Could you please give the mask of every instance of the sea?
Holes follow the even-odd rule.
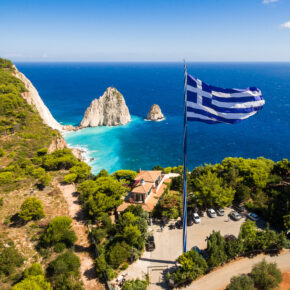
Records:
[[[183,83],[184,79],[182,63],[45,63],[15,63],[19,70],[25,74],[33,83],[45,103],[55,118],[62,124],[78,125],[82,119],[85,111],[93,99],[97,98],[103,94],[107,87],[112,86],[116,88],[123,94],[133,120],[125,126],[87,128],[74,132],[65,133],[64,137],[67,143],[73,147],[83,148],[86,153],[86,159],[95,174],[104,168],[111,173],[120,169],[152,169],[156,164],[164,167],[181,165],[183,161],[183,116],[184,106]],[[228,88],[245,88],[254,86],[260,88],[266,103],[262,111],[250,118],[238,124],[232,125],[222,124],[210,125],[198,122],[192,122],[188,124],[188,138],[187,165],[190,170],[199,165],[217,163],[230,156],[234,157],[255,158],[262,156],[276,161],[290,157],[290,132],[289,128],[290,110],[290,63],[187,63],[188,73],[212,85]],[[158,122],[152,122],[144,120],[152,104],[158,104],[165,116],[165,120]]]

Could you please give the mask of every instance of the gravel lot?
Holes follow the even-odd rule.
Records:
[[[153,252],[145,252],[137,262],[129,266],[129,268],[122,273],[128,273],[128,279],[136,278],[138,277],[144,279],[145,274],[149,272],[150,280],[150,284],[149,289],[165,289],[166,286],[163,279],[162,274],[163,270],[174,265],[176,259],[182,252],[182,229],[170,230],[168,227],[169,223],[162,232],[160,226],[154,225],[151,227],[154,233],[156,248]],[[228,215],[232,209],[228,208],[225,211],[225,216],[218,216],[215,218],[211,218],[206,215],[201,218],[201,223],[190,226],[187,233],[188,241],[187,240],[188,250],[197,245],[200,249],[204,249],[206,246],[206,238],[213,230],[220,231],[222,235],[231,234],[237,236],[241,225],[246,220],[243,218],[239,221],[234,221],[228,218]]]

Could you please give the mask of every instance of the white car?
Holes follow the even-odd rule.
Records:
[[[201,221],[201,220],[198,214],[197,213],[193,213],[193,219],[196,224],[200,223]]]
[[[207,211],[209,216],[212,218],[218,217],[217,216],[217,215],[214,209],[208,209],[208,211]]]
[[[249,219],[254,220],[252,221],[257,221],[261,218],[256,214],[251,212],[250,211],[247,215]]]

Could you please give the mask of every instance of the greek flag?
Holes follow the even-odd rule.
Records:
[[[225,89],[209,85],[187,74],[186,75],[186,90],[187,96],[186,109],[187,121],[201,121],[209,124],[222,123],[234,124],[250,117],[257,113],[262,108],[265,103],[261,92],[258,88],[252,87],[244,90],[234,89]]]

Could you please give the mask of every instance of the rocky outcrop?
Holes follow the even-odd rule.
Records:
[[[109,87],[102,96],[98,99],[93,100],[90,105],[85,112],[84,117],[80,124],[79,128],[91,127],[104,126],[113,126],[122,125],[126,124],[131,121],[131,117],[123,96],[118,90],[112,87]]]
[[[163,119],[164,119],[164,115],[163,115],[161,110],[159,106],[160,105],[154,104],[153,104],[150,109],[147,115],[147,118],[145,119],[152,121],[159,121]]]
[[[59,137],[55,137],[52,141],[48,148],[48,152],[49,154],[55,151],[55,150],[59,150],[62,149],[67,148],[67,145],[64,139],[60,136]]]
[[[59,131],[63,130],[62,125],[55,120],[51,113],[42,100],[38,93],[36,89],[30,81],[31,80],[27,79],[25,75],[18,71],[16,67],[15,66],[14,76],[21,80],[24,84],[27,90],[28,91],[23,93],[23,97],[28,103],[34,107],[35,107],[38,112],[44,123],[54,129],[61,130]]]

